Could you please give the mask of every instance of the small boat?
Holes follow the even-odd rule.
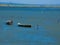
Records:
[[[29,27],[30,29],[31,25],[29,24],[24,24],[18,23],[18,26],[21,27]]]
[[[12,25],[13,23],[13,21],[11,20],[7,20],[6,23],[8,25]]]

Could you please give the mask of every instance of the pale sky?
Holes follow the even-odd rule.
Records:
[[[28,4],[60,4],[60,0],[0,0],[0,2],[8,2],[17,3]]]

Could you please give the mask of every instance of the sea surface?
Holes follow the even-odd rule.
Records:
[[[20,7],[0,7],[0,45],[60,45],[60,8],[38,8],[40,7],[34,8],[22,7],[18,8]],[[25,27],[27,28],[24,27],[19,27],[17,23],[20,22],[22,24],[31,24],[32,27],[30,28]],[[13,20],[13,24],[11,25],[6,25],[6,21],[8,20]]]

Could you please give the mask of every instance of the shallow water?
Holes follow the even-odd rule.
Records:
[[[60,45],[60,8],[14,8],[4,7],[0,7],[0,45]],[[33,26],[30,28],[18,27],[17,23],[19,22],[23,24],[30,24]],[[6,25],[6,21],[10,19],[13,20],[13,25],[9,26],[10,25]]]

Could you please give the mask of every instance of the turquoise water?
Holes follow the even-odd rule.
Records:
[[[18,8],[14,7],[16,8],[8,7],[0,7],[0,45],[60,45],[60,8]],[[17,24],[19,22],[23,24],[30,24],[33,26],[30,28],[18,27]],[[10,19],[13,20],[13,25],[9,26],[10,25],[6,25],[6,21]]]

